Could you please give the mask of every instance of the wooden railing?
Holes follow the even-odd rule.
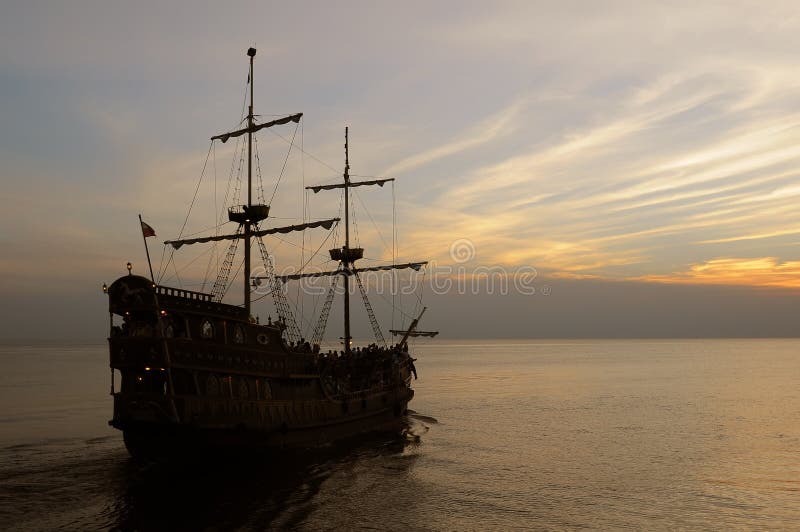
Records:
[[[157,294],[176,297],[180,297],[186,299],[208,302],[212,302],[212,295],[204,293],[181,289],[163,286],[157,286],[156,288]]]

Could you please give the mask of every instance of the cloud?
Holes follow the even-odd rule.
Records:
[[[513,134],[518,116],[526,104],[527,98],[522,98],[496,113],[482,122],[472,127],[458,138],[447,143],[435,147],[416,155],[404,159],[392,165],[383,172],[384,175],[394,175],[407,172],[423,165],[442,159],[496,140],[501,137]]]
[[[781,236],[800,234],[800,227],[796,226],[795,227],[769,232],[742,235],[731,237],[716,239],[702,241],[701,244],[715,244],[753,240],[768,239]]]
[[[59,279],[98,277],[143,254],[135,216],[140,210],[162,237],[175,236],[182,223],[206,154],[207,138],[238,118],[247,45],[261,41],[257,93],[259,112],[300,106],[306,112],[304,149],[341,168],[341,124],[359,119],[354,164],[367,173],[403,174],[397,205],[402,256],[447,261],[449,244],[459,237],[472,239],[482,264],[531,265],[564,277],[717,283],[717,278],[763,286],[793,276],[800,220],[796,207],[800,136],[800,79],[795,72],[800,26],[793,3],[704,5],[611,3],[598,8],[570,2],[548,6],[520,3],[509,7],[425,6],[426,13],[384,5],[327,8],[263,7],[277,24],[265,29],[262,16],[248,16],[219,7],[196,11],[177,4],[164,11],[109,6],[96,9],[15,5],[0,23],[0,106],[11,142],[1,143],[4,212],[0,216],[7,256],[0,265],[5,276],[34,289],[57,256]],[[273,206],[273,215],[290,220],[303,216],[302,183],[328,182],[333,171],[309,159],[292,159]],[[233,158],[231,143],[216,150],[217,202],[212,187],[202,187],[186,232],[213,231]],[[314,251],[324,238],[316,233],[305,241],[269,239],[281,265],[298,263],[300,245]],[[181,258],[187,282],[204,278],[206,251],[190,249]],[[371,258],[391,258],[378,233],[362,222],[360,237]],[[269,190],[279,174],[282,153],[267,154],[264,141],[264,177]],[[336,197],[320,198],[313,208],[335,216]],[[720,257],[760,257],[752,268]],[[209,41],[196,27],[235,37]],[[72,112],[36,114],[46,105]],[[119,39],[119,20],[130,21]],[[389,218],[374,214],[379,225]]]
[[[718,285],[740,285],[762,287],[800,289],[800,261],[781,261],[775,257],[761,257],[759,258],[719,258],[706,261],[704,263],[692,265],[689,270],[668,275],[652,275],[640,277],[636,280],[651,282],[689,284]]]
[[[712,258],[717,251],[704,245],[744,240],[746,235],[726,236],[743,228],[762,227],[769,230],[755,234],[786,235],[785,225],[798,221],[792,203],[797,192],[795,168],[800,159],[800,112],[773,109],[775,98],[787,96],[786,87],[751,79],[749,75],[763,71],[749,65],[729,71],[719,69],[729,63],[704,61],[701,66],[718,68],[699,76],[690,65],[686,74],[671,73],[649,85],[628,90],[625,103],[598,100],[593,104],[606,107],[592,114],[583,131],[566,131],[549,146],[533,145],[532,153],[518,153],[501,161],[479,167],[445,189],[434,206],[418,209],[414,218],[435,220],[440,232],[427,235],[443,241],[446,234],[465,234],[497,243],[484,248],[497,262],[527,260],[539,266],[608,277],[638,278],[635,266],[653,271],[675,263],[668,254],[683,242],[683,255],[694,263]],[[577,95],[554,106],[583,105],[585,96]],[[780,70],[772,77],[783,80],[787,65],[768,65]],[[791,99],[800,101],[800,84]],[[780,248],[775,251],[789,253],[794,250]],[[499,146],[488,138],[489,147]],[[526,135],[524,127],[516,135]]]

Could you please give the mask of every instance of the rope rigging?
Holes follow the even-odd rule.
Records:
[[[203,180],[210,155],[212,154],[213,140],[209,146],[199,179],[197,184],[187,213],[179,233],[179,239],[185,229],[190,215],[197,198],[198,192]],[[174,255],[174,249],[170,254],[170,258],[168,261],[167,268]],[[158,278],[160,282],[165,272],[159,272]]]
[[[236,238],[231,241],[229,246],[222,266],[218,273],[212,289],[212,301],[220,302],[229,289],[228,280],[230,272],[234,262],[236,253],[240,239]],[[236,230],[235,235],[242,234],[243,226],[239,225]]]
[[[233,203],[238,201],[241,194],[242,179],[244,168],[245,144],[237,139],[234,154],[225,200],[216,228],[215,235],[219,234],[218,228],[228,223],[226,219],[228,198],[230,197]],[[212,300],[221,302],[233,282],[229,278],[238,246],[238,238],[232,241],[228,248],[221,267],[217,271],[217,275],[212,288]],[[244,228],[240,224],[235,231],[235,235],[240,235]],[[237,152],[239,163],[234,175],[234,170]],[[213,248],[216,250],[216,243]]]
[[[392,233],[391,244],[386,238],[367,207],[362,197],[355,190],[351,190],[358,199],[358,203],[366,213],[380,240],[386,253],[391,256],[391,265],[396,267],[398,258],[397,217],[396,188],[392,179]],[[379,296],[391,307],[392,330],[393,330],[398,313],[404,323],[406,319],[412,320],[416,317],[402,311],[402,294],[399,288],[398,272],[393,269],[390,280],[392,297],[390,301],[379,292]],[[334,274],[334,279],[327,291],[314,332],[313,338],[315,343],[319,343],[322,339],[330,310],[330,300],[334,295],[336,287],[336,281],[339,276]],[[385,344],[385,340],[365,288],[364,283],[360,276],[354,272],[359,289],[376,341],[380,344]],[[356,246],[360,247],[360,236],[358,224],[357,212],[355,208],[356,200],[351,197],[349,201],[352,236]],[[341,228],[337,226],[332,233],[337,246],[342,244],[339,232]],[[345,196],[344,191],[340,194],[339,211],[340,218],[344,204]],[[422,293],[418,286],[415,303],[420,306],[422,297]],[[301,271],[307,267],[309,262],[305,262]],[[359,257],[365,260],[381,260]],[[317,302],[312,310],[316,311]],[[306,201],[309,196],[306,192]]]
[[[217,242],[214,242],[211,247],[211,251],[204,275],[200,291],[204,292],[208,280],[212,269],[212,264],[214,264],[217,271],[219,270],[219,258],[217,252]],[[213,193],[214,207],[214,213],[218,213],[217,188],[216,153],[216,144],[212,143],[213,150],[212,153],[212,165],[214,177],[214,189]],[[222,224],[217,224],[214,228],[214,234],[219,236],[219,229]]]
[[[327,292],[325,300],[312,336],[312,344],[320,345],[325,331],[333,300],[340,275],[336,275],[331,279],[329,288]]]
[[[368,317],[377,343],[386,348],[386,343],[381,331],[380,326],[376,318],[372,307],[367,296],[364,286],[358,273],[354,273],[354,276],[357,282]]]
[[[257,191],[257,197],[260,204],[266,204],[264,196],[264,188],[260,162],[260,158],[259,154],[257,137],[255,134],[253,137],[253,151],[255,156],[256,166],[256,172],[258,180]]]
[[[303,155],[306,155],[313,159],[320,164],[331,170],[338,176],[340,171],[340,170],[332,166],[318,158],[317,157],[301,148],[300,150]],[[281,139],[286,143],[291,145],[291,141],[276,131],[269,129],[268,131],[272,134]]]
[[[356,247],[360,247],[360,240],[357,220],[355,208],[355,202],[354,197],[350,197],[350,216],[352,223],[354,234],[354,239]],[[352,195],[355,196],[355,194]]]
[[[291,140],[290,145],[285,158],[283,164],[282,168],[275,185],[270,201],[271,204],[275,196],[278,187],[282,179],[285,172],[286,167],[294,145],[294,141],[299,127],[299,121],[296,126]]]
[[[205,291],[212,271],[217,270],[211,290],[212,302],[222,302],[242,268],[249,278],[250,261],[243,261],[235,268],[239,241],[244,235],[246,227],[259,231],[259,221],[267,217],[245,219],[240,208],[244,176],[247,171],[248,187],[248,197],[253,186],[259,205],[268,205],[273,202],[286,171],[294,149],[300,151],[301,179],[301,190],[306,190],[300,197],[302,222],[306,225],[309,215],[309,195],[305,185],[305,156],[309,157],[326,167],[338,173],[336,169],[304,149],[304,129],[299,120],[301,114],[293,115],[296,126],[291,136],[284,136],[271,129],[268,123],[259,124],[255,130],[251,102],[247,128],[228,133],[212,138],[189,207],[178,234],[178,239],[194,240],[190,243],[214,241],[204,271],[201,291]],[[265,278],[280,322],[284,328],[284,337],[289,341],[298,342],[302,337],[298,319],[313,328],[312,339],[315,344],[321,342],[325,331],[341,275],[335,275],[325,293],[316,323],[304,320],[305,299],[299,284],[293,302],[289,299],[286,284],[276,276],[274,260],[267,249],[262,235],[247,234],[256,239],[265,272]],[[397,231],[397,216],[394,180],[387,178],[383,181],[392,181],[392,232],[391,243],[386,238],[360,195],[353,189],[358,201],[351,197],[346,201],[346,192],[341,195],[338,207],[340,217],[343,210],[349,213],[352,233],[351,238],[356,247],[342,247],[339,253],[346,257],[351,256],[350,251],[358,252],[356,259],[343,259],[338,268],[348,268],[363,257],[356,202],[362,207],[383,245],[382,258],[390,253],[392,266],[396,265],[398,254]],[[264,128],[289,145],[276,178],[269,202],[265,198],[265,189],[258,138],[250,133]],[[186,230],[190,217],[199,197],[199,190],[207,173],[210,158],[213,166],[213,206],[217,224],[189,235]],[[277,237],[280,241],[299,247],[300,265],[298,272],[305,272],[332,238],[336,241],[343,236],[337,224],[325,237],[318,246],[307,245],[305,232],[301,236],[299,245]],[[218,188],[215,138],[224,142],[234,137],[229,174],[223,197]],[[384,346],[386,342],[361,277],[355,270],[347,273],[355,279],[377,343]],[[213,240],[209,237],[185,239],[212,229],[215,237],[228,238],[232,235],[220,234],[222,226],[229,223],[229,219],[240,222],[234,233],[234,237],[223,253],[218,240]],[[179,285],[183,284],[174,256],[176,247],[166,257],[166,250],[162,250],[158,279],[159,283],[164,279],[171,265]],[[398,306],[403,304],[398,287],[398,274],[394,270],[391,277],[392,297],[391,303],[392,327],[397,313],[406,316]],[[377,184],[383,187],[383,182],[352,182],[347,180],[349,163],[345,171],[345,188]],[[248,77],[239,125],[244,121],[247,107],[247,93],[252,80]],[[250,309],[252,290],[248,290],[249,279],[245,279],[245,308]],[[311,315],[316,313],[322,296],[322,291],[316,293]],[[198,261],[205,252],[191,260],[181,271]],[[316,193],[321,189],[340,188],[332,186],[322,187],[308,187]],[[279,125],[287,123],[291,117],[283,121],[279,120],[273,121]],[[364,237],[372,238],[372,231],[369,227]],[[244,135],[245,131],[252,138],[249,145]],[[229,213],[229,207],[236,207],[239,211]],[[382,270],[385,266],[367,268],[371,270]],[[253,206],[249,201],[243,213]],[[349,338],[349,319],[345,334]],[[421,291],[416,302],[421,305]],[[256,179],[251,178],[254,169]],[[260,301],[266,294],[254,300]],[[233,218],[238,213],[241,219]],[[172,242],[181,245],[185,242]],[[254,151],[254,164],[252,157]]]
[[[391,248],[384,238],[378,226],[357,191],[354,190],[353,193],[356,197],[361,205],[364,211],[371,222],[384,246],[385,250],[391,252]]]
[[[298,342],[301,338],[300,331],[290,307],[284,289],[283,284],[275,277],[274,266],[263,241],[263,237],[260,236],[256,238],[266,273],[267,280],[280,321],[286,326],[284,333],[288,341]],[[256,223],[256,231],[259,227]]]
[[[392,180],[392,261],[392,265],[396,264],[397,256],[397,238],[396,215],[396,205],[395,182]],[[392,269],[391,285],[392,303],[391,301],[392,309],[391,329],[395,329],[395,315],[396,311],[395,298],[397,291],[397,271]]]
[[[305,190],[305,172],[304,157],[300,156],[301,168],[301,188],[300,188],[302,204],[302,222],[307,223],[308,191]],[[305,265],[305,230],[301,234],[300,258],[301,270]],[[298,283],[296,299],[299,307],[298,314],[302,318],[304,314],[304,300],[301,296],[300,289],[300,284]],[[300,148],[302,153],[304,146],[304,129],[302,123],[298,122],[300,129]],[[315,306],[316,308],[316,299]]]

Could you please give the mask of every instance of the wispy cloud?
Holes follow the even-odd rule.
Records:
[[[474,126],[457,138],[435,147],[404,159],[387,168],[382,174],[387,175],[394,175],[404,173],[424,165],[477,147],[504,136],[514,134],[516,122],[521,111],[525,106],[528,99],[522,98]]]
[[[792,235],[800,235],[800,226],[793,226],[795,227],[768,232],[745,234],[732,237],[706,240],[699,243],[701,244],[716,244],[754,240],[768,239],[781,236]]]
[[[635,269],[657,270],[675,263],[668,254],[681,244],[683,259],[710,260],[720,251],[706,246],[795,233],[785,229],[787,223],[799,221],[791,205],[799,189],[792,183],[800,155],[800,111],[775,112],[771,98],[786,94],[786,86],[747,82],[740,70],[733,73],[714,71],[695,78],[670,75],[634,92],[627,103],[604,102],[616,113],[602,112],[606,120],[594,118],[584,131],[565,132],[557,142],[479,168],[450,188],[436,205],[441,220],[457,212],[467,220],[457,226],[471,228],[472,234],[515,248],[511,251],[489,249],[496,261],[518,262],[524,259],[544,268],[555,268],[562,271],[619,278],[639,278]],[[767,229],[733,237],[725,235],[742,227]],[[495,213],[506,210],[514,214],[498,218]],[[798,90],[794,98],[800,103],[800,84],[794,83]],[[794,249],[783,247],[780,252],[793,253]],[[774,78],[787,79],[779,71]],[[673,242],[665,246],[665,237]]]
[[[341,161],[340,127],[354,115],[377,126],[361,134],[357,164],[367,174],[404,175],[398,210],[404,254],[446,260],[450,241],[463,237],[474,240],[482,263],[529,264],[564,275],[624,279],[687,277],[711,279],[691,268],[705,264],[733,268],[718,257],[775,257],[772,269],[790,273],[798,249],[792,241],[800,231],[800,215],[794,205],[800,192],[800,79],[796,73],[796,51],[800,46],[800,24],[794,4],[772,3],[769,8],[740,4],[609,5],[586,17],[568,5],[543,6],[523,3],[510,8],[431,6],[424,20],[413,11],[377,6],[367,14],[350,8],[325,9],[310,21],[303,9],[262,7],[286,22],[270,29],[268,39],[256,16],[245,19],[222,9],[209,13],[173,7],[161,16],[114,6],[95,11],[17,6],[20,16],[0,20],[1,110],[15,143],[0,142],[3,181],[19,185],[2,196],[9,206],[0,222],[6,228],[24,220],[25,241],[47,243],[53,228],[19,206],[30,197],[73,230],[55,233],[82,254],[103,241],[109,254],[140,243],[129,228],[131,216],[141,209],[165,236],[181,225],[204,160],[207,137],[237,118],[241,95],[222,96],[241,89],[245,43],[202,39],[173,32],[174,22],[197,28],[217,17],[222,28],[246,28],[263,43],[258,54],[271,73],[258,78],[257,98],[268,95],[269,109],[302,107],[308,117],[302,133],[306,151]],[[302,183],[329,181],[331,169],[293,158],[272,208],[275,215],[289,218],[302,216]],[[212,187],[202,188],[195,209],[218,212],[232,157],[230,144],[216,152],[217,201]],[[134,17],[149,32],[110,40],[108,19]],[[5,271],[42,272],[31,265],[47,261],[44,252],[4,264]],[[363,243],[375,258],[388,258],[384,243],[374,232],[362,231]],[[274,241],[279,257],[295,261],[299,243]],[[43,102],[62,101],[52,116],[27,116]],[[215,217],[191,217],[189,232],[210,228]],[[68,142],[80,150],[74,160],[50,149]],[[19,140],[32,123],[47,124],[46,133]],[[263,171],[269,189],[280,174],[281,155],[275,156],[279,168]],[[10,233],[3,238],[22,250],[23,239]],[[63,106],[78,110],[68,116],[57,113]],[[94,267],[74,259],[74,270]]]

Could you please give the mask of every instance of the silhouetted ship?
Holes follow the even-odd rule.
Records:
[[[385,184],[393,179],[350,180],[347,134],[343,182],[306,188],[315,191],[344,189],[344,246],[328,251],[338,266],[334,271],[277,276],[262,236],[320,227],[330,230],[340,218],[328,219],[284,227],[263,228],[271,207],[263,201],[253,203],[253,135],[261,129],[299,122],[301,113],[258,124],[253,109],[253,60],[257,50],[249,48],[249,110],[244,128],[213,137],[212,141],[246,136],[247,203],[229,208],[227,218],[239,226],[230,234],[167,241],[175,248],[196,243],[230,241],[227,255],[210,294],[156,284],[151,268],[151,279],[130,272],[107,287],[112,330],[109,338],[114,412],[109,424],[123,432],[125,444],[132,456],[168,457],[211,447],[239,448],[321,444],[360,433],[399,427],[414,392],[410,380],[417,375],[408,348],[408,339],[417,334],[418,315],[394,346],[386,344],[361,281],[360,272],[404,268],[419,269],[425,262],[358,268],[354,264],[364,256],[363,248],[351,247],[349,197],[351,187]],[[286,281],[330,275],[331,281],[311,341],[303,341],[285,292]],[[366,347],[353,347],[350,324],[350,286],[354,280],[362,295],[376,340]],[[340,350],[320,352],[320,346],[339,279],[344,285],[344,333]],[[222,303],[239,241],[244,241],[243,306]],[[261,324],[251,315],[251,290],[266,280],[279,318]],[[267,276],[251,277],[251,241],[256,241]],[[142,221],[143,236],[156,236],[153,230]],[[114,383],[115,369],[121,376],[121,383]]]

